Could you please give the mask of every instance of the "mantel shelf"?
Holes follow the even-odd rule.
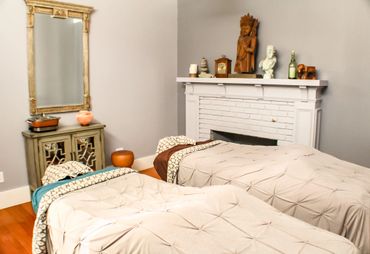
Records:
[[[184,83],[185,85],[190,84],[205,84],[226,85],[224,84],[231,85],[250,85],[273,86],[286,86],[307,87],[328,87],[328,80],[312,80],[290,79],[255,79],[233,78],[197,78],[181,77],[177,77],[176,81],[179,83]]]

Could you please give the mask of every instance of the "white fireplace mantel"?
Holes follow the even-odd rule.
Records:
[[[178,77],[176,81],[186,86],[186,135],[197,140],[209,139],[211,130],[228,132],[278,140],[278,144],[298,143],[318,148],[319,144],[319,135],[321,115],[321,96],[323,89],[328,86],[328,81],[322,80],[263,79],[219,78],[194,78]]]
[[[313,80],[291,79],[256,79],[234,78],[197,78],[179,77],[176,80],[179,84],[180,82],[188,84],[194,83],[201,84],[217,84],[224,85],[222,84],[239,85],[255,85],[276,86],[289,86],[324,87],[328,86],[328,81],[324,80]]]

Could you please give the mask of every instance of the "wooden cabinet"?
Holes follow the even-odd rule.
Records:
[[[31,191],[42,185],[41,180],[46,168],[50,165],[57,165],[71,160],[78,161],[96,170],[101,169],[105,167],[104,145],[104,125],[100,124],[94,124],[83,127],[78,126],[61,128],[56,131],[38,133],[27,131],[22,132],[25,139],[25,146],[26,150],[28,175]]]

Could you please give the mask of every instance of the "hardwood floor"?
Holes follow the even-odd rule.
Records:
[[[32,206],[30,202],[8,208],[4,209],[0,209],[0,254],[31,254],[32,234],[33,229],[34,221],[36,217],[33,211]],[[159,179],[161,179],[153,167],[139,172]]]
[[[8,208],[0,210],[0,253],[8,254],[26,253],[24,254],[31,253],[31,247],[33,226],[35,218],[31,203],[29,202],[27,203]]]
[[[159,179],[161,179],[154,167],[152,168],[151,168],[144,170],[140,171],[140,173],[145,174],[152,177]]]

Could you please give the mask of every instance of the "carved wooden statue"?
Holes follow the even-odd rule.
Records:
[[[249,14],[248,15],[241,17],[240,24],[241,29],[237,47],[237,53],[236,64],[234,70],[237,73],[254,73],[256,69],[255,62],[255,54],[257,43],[257,30],[259,21]]]

